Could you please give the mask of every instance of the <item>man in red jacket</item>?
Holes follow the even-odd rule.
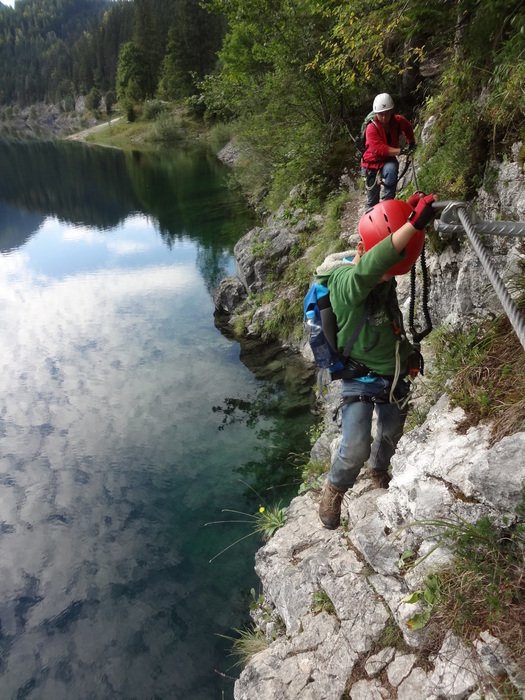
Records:
[[[415,149],[415,140],[413,128],[409,121],[404,117],[398,114],[394,114],[394,104],[390,94],[384,93],[376,96],[373,105],[374,118],[367,126],[365,134],[365,149],[362,159],[363,174],[366,178],[367,203],[370,208],[379,202],[381,186],[383,186],[383,200],[395,198],[399,166],[397,156]],[[399,143],[400,133],[405,137],[407,144],[407,149],[401,149]]]

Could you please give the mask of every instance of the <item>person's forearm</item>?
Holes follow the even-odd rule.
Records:
[[[401,253],[414,235],[418,231],[411,223],[407,222],[407,223],[393,233],[391,237],[393,248],[399,253]]]

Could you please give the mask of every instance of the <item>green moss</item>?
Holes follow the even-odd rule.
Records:
[[[476,186],[481,182],[487,148],[483,145],[486,140],[486,127],[480,119],[478,106],[468,101],[460,102],[453,101],[437,117],[433,129],[433,138],[428,144],[422,147],[419,157],[423,164],[419,174],[419,187],[424,191],[438,193],[441,199],[466,200],[473,194]]]

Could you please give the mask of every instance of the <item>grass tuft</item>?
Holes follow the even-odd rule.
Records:
[[[504,316],[494,321],[487,321],[476,326],[467,332],[455,332],[437,331],[433,333],[432,344],[435,355],[440,361],[427,375],[434,386],[439,385],[448,392],[454,405],[461,407],[467,416],[458,429],[465,431],[484,420],[491,424],[491,445],[505,437],[525,429],[525,354],[518,338],[508,318]],[[525,294],[518,301],[518,308],[525,309]]]
[[[238,661],[233,665],[238,666],[246,666],[256,654],[268,648],[269,643],[263,631],[255,626],[242,630],[237,629],[233,630],[240,636],[235,637],[224,635],[216,635],[231,642],[232,644],[230,655],[238,657]]]
[[[516,509],[516,517],[511,524],[507,518],[501,525],[486,515],[473,524],[459,517],[416,522],[407,526],[425,526],[433,529],[429,538],[435,539],[438,530],[437,543],[431,551],[444,545],[454,554],[451,562],[438,572],[429,574],[424,587],[412,593],[404,602],[422,604],[422,608],[406,624],[413,629],[427,629],[426,642],[420,653],[432,654],[437,650],[443,638],[443,630],[450,630],[469,645],[486,629],[503,643],[518,667],[525,668],[525,486],[521,502]],[[430,552],[410,565],[416,566],[429,556]]]

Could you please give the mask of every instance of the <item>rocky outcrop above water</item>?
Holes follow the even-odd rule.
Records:
[[[424,424],[404,435],[392,462],[393,479],[388,491],[374,488],[365,472],[344,499],[345,526],[334,532],[323,529],[317,519],[318,489],[296,497],[288,509],[286,523],[257,554],[255,566],[260,579],[264,602],[253,616],[272,643],[246,666],[235,686],[235,700],[457,700],[499,699],[498,681],[505,677],[513,689],[511,697],[525,697],[525,669],[516,668],[504,646],[486,630],[481,630],[468,646],[450,631],[443,629],[429,652],[429,630],[408,624],[417,614],[426,612],[424,602],[408,603],[411,592],[424,589],[426,576],[449,562],[452,555],[443,546],[430,553],[437,541],[436,531],[424,526],[410,527],[416,521],[459,517],[472,524],[487,515],[498,523],[513,522],[525,479],[525,432],[518,432],[493,444],[488,425],[458,431],[465,418],[460,408],[452,409],[445,394],[433,405]],[[214,297],[219,314],[246,313],[248,336],[255,336],[275,312],[275,302],[257,306],[251,297],[274,283],[292,257],[298,231],[295,227],[312,225],[299,209],[297,214],[293,211],[272,218],[265,228],[254,229],[237,244],[235,253],[238,276],[222,282]],[[452,331],[502,313],[501,305],[465,235],[454,238],[439,254],[427,253],[430,276],[430,311],[435,327],[445,323]],[[494,163],[492,191],[483,191],[474,206],[481,219],[525,219],[524,176],[517,163]],[[520,238],[485,237],[484,241],[501,276],[508,281],[519,272],[525,253]],[[312,449],[311,459],[328,465],[341,437],[338,425],[330,420],[341,389],[335,381],[324,397],[325,430]],[[363,198],[354,193],[341,218],[341,236],[351,249],[357,224],[364,209]],[[409,281],[407,276],[398,280],[398,297],[408,313]],[[427,559],[413,569],[404,565],[406,552]],[[293,298],[297,290],[279,287],[279,299]],[[301,351],[310,360],[307,344],[303,341]],[[416,326],[423,327],[424,320],[416,317]]]
[[[311,216],[298,207],[290,212],[283,207],[273,216],[269,217],[264,226],[255,227],[239,240],[234,248],[234,256],[237,275],[228,277],[222,280],[213,292],[213,302],[218,313],[230,316],[232,326],[234,322],[233,312],[246,312],[247,323],[246,328],[246,337],[258,337],[266,319],[271,318],[275,312],[275,305],[279,299],[296,296],[297,290],[279,286],[278,280],[283,275],[294,256],[294,247],[298,245],[301,232],[308,228],[316,228],[323,222],[320,215]],[[268,290],[272,286],[280,290],[275,302],[260,306],[254,306],[253,300],[249,301],[248,297]]]
[[[431,411],[424,425],[403,436],[392,462],[393,478],[388,491],[374,488],[365,473],[345,498],[343,513],[347,526],[336,531],[325,530],[317,521],[318,493],[310,492],[295,499],[288,509],[288,521],[256,555],[256,570],[262,582],[266,611],[273,610],[272,619],[282,621],[282,630],[266,650],[256,655],[244,670],[235,686],[235,700],[341,700],[342,696],[356,700],[432,700],[440,698],[498,698],[494,679],[506,675],[514,680],[517,698],[525,689],[525,675],[514,667],[502,645],[485,630],[469,646],[447,631],[431,656],[420,653],[429,643],[427,629],[413,630],[406,624],[425,606],[405,602],[411,593],[425,586],[425,575],[446,563],[451,554],[440,547],[421,564],[410,570],[402,567],[404,552],[412,551],[417,558],[426,555],[436,542],[436,530],[427,526],[405,527],[417,521],[458,516],[473,524],[483,515],[513,521],[525,478],[525,433],[514,434],[489,449],[488,430],[484,427],[472,428],[463,436],[455,429],[463,418],[461,409],[451,410],[445,395]],[[325,594],[333,605],[333,611],[320,610],[315,599]],[[275,627],[269,626],[268,634],[275,634]],[[335,450],[337,437],[330,446]]]
[[[18,139],[25,140],[38,139],[43,140],[64,138],[82,129],[90,128],[97,124],[96,119],[88,115],[85,109],[83,97],[79,97],[76,102],[74,111],[66,112],[63,106],[40,103],[23,108],[9,108],[9,116],[5,118],[7,110],[4,111],[4,118],[0,123],[0,138]]]
[[[230,166],[234,166],[238,160],[239,156],[241,152],[240,148],[236,145],[234,141],[229,141],[217,154],[217,158],[225,164]]]

